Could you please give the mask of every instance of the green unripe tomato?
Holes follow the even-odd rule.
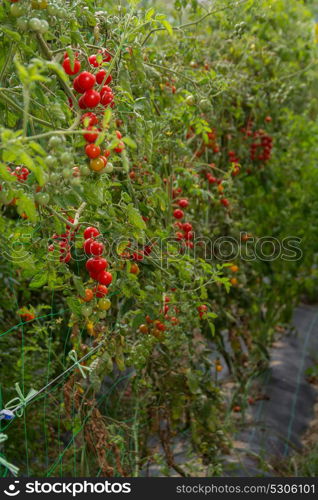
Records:
[[[45,20],[41,20],[41,24],[40,33],[44,34],[45,33],[49,30],[49,25],[47,21]]]
[[[98,314],[98,319],[105,319],[107,315],[106,311],[99,311]]]
[[[110,309],[111,305],[111,301],[109,299],[105,298],[106,299],[100,299],[98,303],[98,308],[103,311],[108,311]]]
[[[13,3],[10,7],[10,12],[13,17],[21,17],[24,13],[25,10],[22,5],[17,3]]]
[[[63,19],[65,19],[66,18],[68,14],[66,10],[63,8],[59,9],[58,9],[55,15],[60,18]]]
[[[81,166],[80,168],[80,172],[81,176],[86,176],[90,175],[91,171],[90,170],[87,166]]]
[[[107,163],[106,167],[102,170],[104,171],[102,172],[109,173],[113,172],[114,168],[112,163]]]
[[[63,177],[66,179],[68,179],[72,177],[72,171],[68,168],[64,168],[62,172]]]
[[[210,109],[211,108],[211,104],[209,100],[207,99],[201,99],[199,103],[200,108],[204,111],[206,111]]]
[[[53,4],[49,4],[47,9],[48,13],[52,16],[57,16],[58,14],[57,15],[58,10],[59,10],[57,6]]]
[[[49,177],[49,179],[51,183],[55,184],[59,181],[60,177],[60,175],[58,173],[54,172],[52,172]]]
[[[60,160],[62,164],[66,165],[71,163],[73,158],[73,157],[70,153],[66,152],[65,152],[60,156]]]
[[[40,19],[36,18],[31,18],[29,22],[29,28],[33,31],[38,32],[42,31],[41,30],[42,21]]]
[[[52,167],[56,165],[57,163],[57,159],[56,157],[52,155],[48,155],[46,158],[46,163],[48,167]]]
[[[192,106],[195,104],[195,99],[193,95],[189,95],[185,98],[187,99],[185,100],[187,105]]]
[[[49,148],[55,148],[61,145],[63,141],[62,141],[61,137],[57,136],[52,136],[49,141]]]
[[[44,193],[40,192],[35,195],[35,200],[38,204],[42,206],[46,206],[49,202],[50,198],[48,193]]]
[[[20,18],[17,19],[17,25],[18,29],[24,32],[28,29],[28,20],[25,18],[20,17]]]
[[[91,316],[93,311],[91,307],[87,305],[83,305],[81,309],[81,311],[83,315],[83,316],[87,317]]]

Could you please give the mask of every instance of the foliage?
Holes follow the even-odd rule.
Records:
[[[7,429],[5,455],[27,475],[137,475],[151,459],[150,439],[157,434],[168,466],[184,474],[173,461],[172,442],[177,431],[188,430],[194,449],[217,468],[220,454],[227,448],[233,405],[245,408],[248,383],[266,364],[268,347],[278,323],[288,321],[293,306],[305,289],[316,290],[315,258],[317,243],[316,97],[316,52],[313,18],[303,3],[295,0],[244,0],[237,2],[214,2],[212,11],[194,1],[178,0],[172,5],[147,8],[132,1],[124,3],[84,0],[64,3],[57,0],[5,1],[0,7],[1,214],[0,219],[2,257],[0,273],[4,286],[0,301],[2,317],[0,375],[3,407],[14,395],[14,383],[19,382],[25,393],[32,387],[39,390],[70,367],[69,352],[73,348],[80,358],[91,352],[85,362],[91,370],[86,380],[78,370],[67,372],[26,408],[26,419],[14,419]],[[102,169],[85,152],[90,117],[83,120],[73,77],[63,70],[66,56],[72,71],[79,59],[82,71],[104,71],[112,77],[109,103],[92,109],[99,119],[96,143],[108,157]],[[82,232],[89,227],[97,228],[106,249],[112,280],[107,298],[96,297],[84,303],[85,290],[96,286],[87,271]],[[234,402],[226,403],[219,378],[225,362],[241,389]],[[275,258],[249,258],[250,251],[261,246],[264,237],[276,238]],[[233,242],[237,253],[222,258],[221,236]],[[98,68],[90,66],[87,58],[95,54]],[[180,224],[176,211],[182,208],[184,215]],[[283,257],[280,248],[284,241],[288,247]],[[193,228],[187,231],[181,226],[187,221]],[[21,177],[21,167],[28,169],[26,178]],[[190,201],[184,209],[180,200]],[[272,247],[265,246],[267,257]]]

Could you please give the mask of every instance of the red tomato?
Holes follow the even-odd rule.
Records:
[[[93,241],[90,246],[90,250],[91,254],[95,256],[101,256],[104,250],[104,246],[101,242]]]
[[[75,65],[73,66],[72,67],[71,62],[69,58],[65,58],[62,65],[63,67],[65,72],[69,75],[74,75],[80,71],[81,67],[81,65],[80,63],[76,58],[73,63]]]
[[[95,67],[96,67],[100,66],[100,62],[99,64],[96,57],[96,55],[92,55],[88,57],[88,60],[89,64]]]
[[[95,114],[91,112],[86,112],[88,113],[83,114],[81,118],[81,121],[86,123],[86,121],[88,122],[88,126],[92,126],[97,124],[98,123],[98,119],[96,115]]]
[[[92,127],[90,126],[85,130],[89,131],[89,132],[83,135],[86,141],[90,143],[94,143],[97,140],[99,133],[98,129],[96,127]]]
[[[91,73],[87,71],[83,71],[78,75],[77,80],[80,87],[86,91],[92,89],[96,82],[96,80],[95,76]]]
[[[111,284],[112,280],[112,274],[106,271],[101,271],[98,275],[97,279],[99,283],[103,285],[107,285]]]
[[[100,154],[101,151],[99,146],[96,145],[92,143],[86,145],[85,150],[87,156],[92,159],[93,158],[97,158]]]
[[[180,219],[184,217],[184,213],[183,211],[179,209],[175,209],[173,213],[173,215],[176,219]]]
[[[96,237],[100,235],[100,233],[97,228],[93,227],[87,227],[84,232],[84,234],[83,234],[85,239],[92,238]]]
[[[102,285],[98,285],[94,290],[97,298],[101,298],[108,294],[108,290],[106,286]]]
[[[83,95],[83,99],[86,105],[86,107],[93,108],[97,106],[99,104],[100,100],[100,93],[95,90],[91,89],[92,90],[87,90]]]
[[[180,199],[178,203],[179,207],[182,208],[187,208],[189,205],[189,201],[186,199]]]

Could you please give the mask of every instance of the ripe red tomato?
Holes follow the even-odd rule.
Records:
[[[102,298],[106,295],[108,294],[108,290],[106,286],[100,284],[94,289],[96,297],[98,298]]]
[[[90,248],[91,244],[95,241],[93,238],[90,238],[86,239],[83,245],[83,249],[84,249],[86,255],[91,255],[91,251]]]
[[[86,107],[93,108],[97,106],[99,104],[100,100],[100,94],[98,91],[91,89],[89,90],[87,90],[83,95],[83,101],[85,102],[86,106]]]
[[[101,69],[96,75],[96,81],[98,84],[102,84],[107,73],[104,69]],[[112,77],[113,76],[109,75],[104,83],[105,84],[107,85],[108,84],[112,81]]]
[[[91,254],[95,256],[101,256],[104,250],[104,246],[101,242],[93,241],[90,246],[90,250]]]
[[[84,234],[83,234],[85,239],[92,238],[96,237],[100,235],[100,233],[97,228],[93,227],[87,227],[84,232]]]
[[[114,151],[119,154],[125,149],[125,146],[123,142],[121,140],[118,145],[116,145],[118,146],[114,148]]]
[[[143,251],[139,251],[141,252],[134,252],[132,255],[133,260],[138,261],[142,261],[144,258]]]
[[[110,92],[103,92],[103,94],[101,94],[101,104],[105,106],[107,106],[112,103],[114,95]]]
[[[99,64],[96,58],[96,55],[92,55],[88,57],[88,60],[89,64],[95,67],[96,67],[100,66],[100,62]]]
[[[94,257],[89,259],[88,259],[86,263],[86,269],[91,273],[99,273],[104,270],[107,269],[108,265],[106,259],[99,257]]]
[[[66,253],[65,257],[63,253],[60,257],[60,261],[63,262],[68,263],[70,261],[71,257],[71,255],[70,252]]]
[[[230,204],[228,199],[224,198],[222,198],[221,197],[220,202],[224,207],[229,207]]]
[[[103,285],[107,285],[111,284],[112,280],[112,274],[106,271],[101,271],[98,275],[97,279],[99,283],[100,283]]]
[[[194,235],[192,231],[189,231],[185,233],[184,238],[187,240],[192,240]]]
[[[106,166],[108,161],[106,157],[104,156],[100,156],[99,158],[103,161],[104,165],[105,166]]]
[[[77,79],[79,87],[80,87],[86,91],[92,89],[96,82],[96,80],[95,75],[87,71],[83,71],[78,75]]]
[[[86,124],[86,126],[93,126],[97,124],[98,123],[98,119],[96,115],[95,114],[91,112],[86,112],[88,113],[84,113],[81,118],[81,122]]]
[[[122,137],[122,135],[120,131],[116,130],[115,132],[118,139],[121,139]]]
[[[78,76],[74,79],[73,83],[73,87],[76,92],[83,94],[85,91],[79,84]]]
[[[101,151],[100,147],[92,143],[88,144],[87,144],[85,148],[86,155],[91,159],[96,158],[100,155]]]
[[[176,219],[180,219],[184,217],[184,213],[183,211],[179,209],[175,209],[173,213],[173,215]]]
[[[189,205],[189,201],[186,199],[180,199],[178,203],[179,207],[182,208],[187,208]]]
[[[187,233],[188,232],[192,230],[192,225],[189,223],[187,222],[183,224],[182,227],[183,231]]]
[[[83,95],[79,98],[78,102],[78,106],[79,104],[80,109],[86,109],[87,107],[86,103],[84,99],[84,95]]]
[[[81,64],[76,58],[73,63],[74,64],[74,68],[71,64],[71,62],[69,58],[64,59],[64,60],[62,65],[65,72],[69,75],[74,75],[80,71],[81,67]]]
[[[97,140],[99,133],[98,129],[95,127],[90,126],[85,129],[89,132],[84,134],[83,135],[86,141],[90,143],[94,143]]]

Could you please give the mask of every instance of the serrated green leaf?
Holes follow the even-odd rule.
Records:
[[[134,140],[127,136],[123,138],[122,141],[126,144],[133,149],[137,149],[137,145]]]
[[[47,283],[48,275],[47,271],[42,271],[38,273],[32,278],[32,279],[29,286],[31,287],[29,288],[38,288],[42,287]]]
[[[137,209],[132,205],[128,205],[127,208],[127,214],[129,222],[134,226],[140,229],[146,229],[146,225],[141,215]]]

